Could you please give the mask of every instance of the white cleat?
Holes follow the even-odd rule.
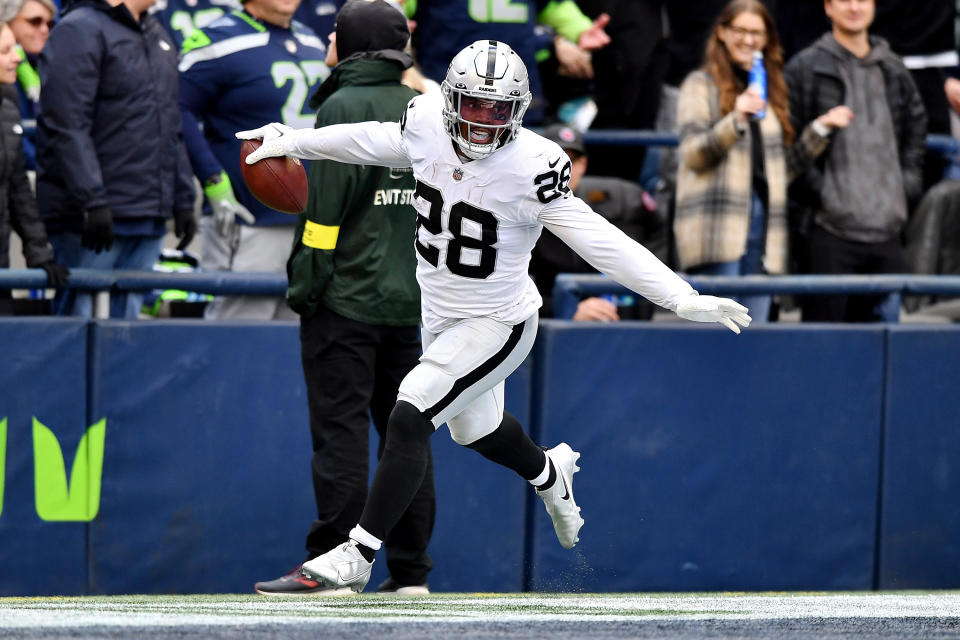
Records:
[[[302,570],[308,577],[333,587],[348,587],[357,593],[363,590],[370,578],[373,562],[366,561],[357,548],[357,543],[351,540],[303,564]]]
[[[543,500],[547,511],[553,522],[555,531],[561,546],[567,549],[573,548],[579,540],[578,533],[584,522],[580,514],[580,508],[575,504],[572,482],[573,474],[580,470],[576,463],[580,457],[580,453],[574,451],[564,442],[545,452],[553,463],[557,473],[557,480],[549,489],[535,491]]]

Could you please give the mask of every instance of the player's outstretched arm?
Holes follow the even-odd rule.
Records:
[[[740,334],[740,327],[747,327],[751,321],[746,307],[730,299],[704,295],[698,295],[694,293],[678,301],[675,312],[678,316],[688,320],[699,322],[718,322],[735,333]]]
[[[395,168],[410,167],[410,162],[405,151],[398,123],[371,122],[367,122],[331,125],[317,129],[295,129],[279,123],[271,123],[256,129],[238,132],[234,135],[241,140],[259,139],[263,141],[262,146],[247,156],[246,163],[251,164],[268,157],[285,156],[311,160],[316,159],[327,159],[347,163],[383,166]]]
[[[747,308],[730,299],[699,295],[690,285],[660,261],[648,250],[592,210],[578,198],[569,197],[555,200],[541,210],[539,218],[546,228],[556,235],[595,268],[662,307],[672,310],[682,318],[698,322],[718,322],[737,334],[752,321]]]

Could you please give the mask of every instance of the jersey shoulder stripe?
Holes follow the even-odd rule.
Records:
[[[204,46],[187,50],[184,44],[185,52],[180,62],[178,69],[181,73],[186,71],[196,64],[225,57],[240,52],[255,48],[266,46],[269,42],[270,33],[257,33],[233,36],[219,41],[213,42],[209,28],[194,33],[206,34],[211,41]]]

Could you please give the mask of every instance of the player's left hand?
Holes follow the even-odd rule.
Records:
[[[682,300],[678,303],[675,313],[682,318],[697,322],[718,322],[735,333],[740,334],[740,327],[747,327],[751,321],[746,307],[730,299],[704,295],[700,295],[693,293]]]
[[[249,154],[245,160],[246,164],[251,165],[262,159],[270,157],[277,157],[285,155],[283,137],[293,132],[293,128],[281,123],[271,123],[256,129],[236,132],[235,137],[241,140],[262,139],[262,145],[255,151]]]

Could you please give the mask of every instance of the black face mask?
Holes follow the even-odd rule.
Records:
[[[382,0],[375,0],[371,2],[364,0],[351,0],[341,8],[336,21],[336,45],[338,58],[342,61],[354,54],[369,51],[394,50],[403,51],[410,37],[405,17],[393,7]]]

